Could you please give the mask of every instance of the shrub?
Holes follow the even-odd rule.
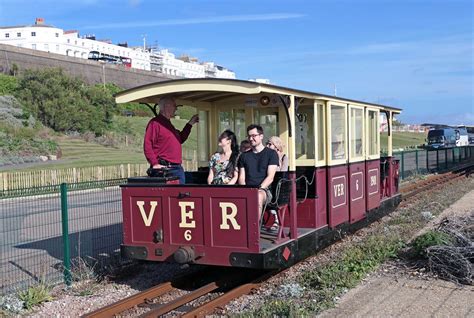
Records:
[[[18,81],[16,77],[3,74],[0,73],[0,95],[13,95],[18,85]]]
[[[81,132],[91,131],[97,135],[102,135],[108,128],[117,109],[111,92],[100,86],[88,86],[81,79],[69,77],[60,69],[45,69],[43,70],[25,70],[19,79],[15,95],[23,104],[27,110],[46,126],[58,132],[75,131]]]
[[[422,257],[426,257],[426,249],[432,246],[443,245],[452,245],[452,238],[447,234],[443,232],[433,230],[429,230],[429,231],[417,237],[411,244],[412,247],[416,255]]]

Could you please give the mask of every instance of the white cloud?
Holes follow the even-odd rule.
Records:
[[[95,25],[82,26],[80,29],[107,29],[130,28],[137,28],[163,26],[200,24],[219,23],[242,22],[258,21],[281,20],[292,19],[304,17],[302,14],[286,13],[273,13],[269,14],[247,15],[236,15],[220,16],[200,18],[176,19],[161,20],[144,22],[143,21],[114,23]]]

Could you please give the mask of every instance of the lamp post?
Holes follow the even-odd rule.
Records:
[[[102,79],[104,90],[105,88],[105,63],[104,61],[100,61],[100,62],[102,65]]]

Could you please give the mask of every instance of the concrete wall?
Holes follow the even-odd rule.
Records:
[[[172,76],[154,72],[132,69],[128,69],[123,66],[119,65],[104,64],[97,61],[88,60],[60,55],[52,53],[42,52],[30,49],[16,47],[8,45],[0,44],[0,73],[9,73],[12,69],[13,64],[17,65],[20,71],[26,69],[37,69],[58,67],[63,69],[68,74],[82,78],[87,83],[91,84],[104,83],[113,83],[125,89],[156,82],[177,78]]]

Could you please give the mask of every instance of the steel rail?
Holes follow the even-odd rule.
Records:
[[[469,171],[473,168],[474,164],[469,164],[471,165],[467,165],[461,169],[453,172],[447,172],[443,174],[432,176],[425,180],[419,181],[401,188],[400,191],[402,194],[402,199],[406,200],[420,193],[428,190],[445,183],[459,179],[465,176],[469,176]]]
[[[161,316],[175,309],[196,299],[215,290],[219,288],[219,283],[215,282],[212,282],[188,294],[182,296],[172,301],[165,304],[159,306],[159,308],[150,311],[140,316],[141,317],[146,317],[148,318]]]
[[[277,270],[262,275],[248,283],[243,284],[235,288],[212,300],[186,313],[181,316],[182,318],[199,317],[203,317],[214,312],[216,308],[222,307],[228,303],[232,300],[241,296],[245,295],[258,288],[267,280],[277,274],[281,272]]]
[[[122,300],[107,306],[99,309],[93,312],[84,315],[81,317],[88,318],[99,318],[112,317],[117,314],[121,312],[125,311],[137,305],[144,303],[149,299],[156,298],[168,292],[173,289],[172,282],[167,282],[151,288],[126,298]]]

